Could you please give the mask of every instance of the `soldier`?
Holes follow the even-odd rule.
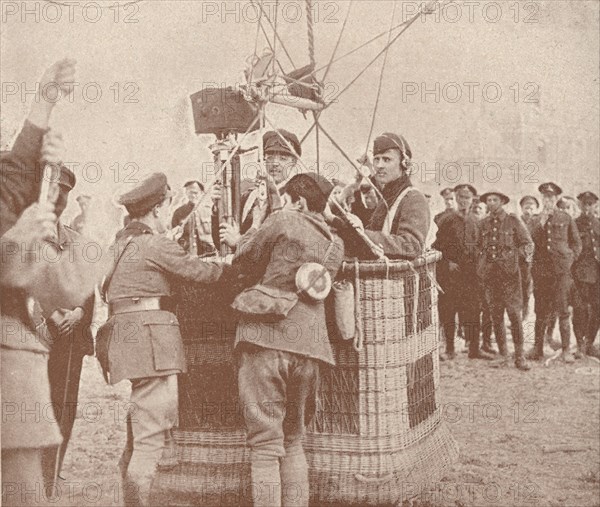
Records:
[[[328,336],[323,301],[311,299],[302,295],[283,318],[274,322],[264,316],[245,313],[239,321],[236,336],[239,393],[245,418],[250,456],[253,506],[276,507],[282,505],[309,506],[308,468],[302,444],[302,437],[315,412],[320,363],[335,364]],[[343,247],[341,240],[330,232],[323,215],[332,186],[326,179],[313,173],[295,175],[284,188],[285,205],[283,210],[267,218],[261,228],[252,227],[252,233],[243,237],[235,254],[233,264],[242,274],[259,281],[263,288],[294,295],[297,291],[296,274],[305,263],[318,262],[333,280],[342,263]],[[259,207],[254,209],[253,223],[262,223]],[[286,255],[285,251],[294,251],[294,256]]]
[[[34,202],[39,198],[45,164],[59,164],[63,159],[63,146],[61,136],[48,128],[51,115],[57,101],[47,101],[42,92],[50,83],[60,87],[60,97],[68,97],[75,81],[75,60],[64,59],[51,66],[42,77],[28,117],[11,150],[1,154],[2,191],[0,195],[0,230],[3,254],[0,275],[0,307],[2,318],[1,363],[2,415],[2,505],[30,505],[32,497],[41,499],[43,495],[42,453],[45,447],[60,445],[62,439],[59,427],[53,415],[48,377],[48,350],[35,333],[35,328],[28,310],[27,298],[34,298],[50,307],[73,307],[81,304],[92,291],[103,264],[86,262],[82,249],[76,246],[66,255],[43,248],[42,240],[50,236],[55,226],[54,204],[44,199],[38,204]],[[21,411],[26,407],[33,407],[44,411],[42,417],[25,417]]]
[[[94,307],[94,297],[93,293],[79,306],[73,309],[42,306],[40,315],[43,319],[37,326],[40,333],[46,336],[50,350],[48,364],[48,372],[51,398],[63,439],[62,444],[58,447],[47,447],[44,452],[43,459],[44,478],[47,485],[51,485],[60,472],[76,416],[80,378],[84,355],[94,355],[93,337],[90,329]],[[75,185],[76,181],[75,175],[63,165],[60,170],[58,199],[55,208],[57,219],[55,235],[45,241],[57,252],[69,252],[74,244],[90,244],[83,236],[61,222],[60,218],[67,204],[69,193]]]
[[[553,312],[558,313],[562,350],[562,358],[567,364],[574,361],[573,355],[569,352],[570,340],[570,328],[568,303],[569,293],[572,285],[571,266],[581,251],[581,240],[574,220],[565,212],[555,207],[562,190],[558,185],[551,182],[540,185],[539,190],[542,195],[543,210],[534,220],[532,226],[532,237],[535,246],[532,270],[534,289],[536,319],[535,324],[535,346],[527,355],[528,359],[541,360],[544,356],[543,349],[544,337]]]
[[[440,192],[440,196],[444,199],[445,210],[435,215],[434,219],[434,223],[439,227],[440,223],[443,219],[451,214],[456,210],[456,202],[455,198],[454,189],[450,188],[445,188]]]
[[[178,408],[177,375],[186,371],[183,344],[171,297],[178,281],[185,280],[200,283],[212,283],[222,275],[223,267],[186,253],[180,245],[164,236],[168,226],[171,195],[166,176],[156,172],[120,198],[119,203],[125,206],[131,218],[129,225],[118,233],[114,246],[116,261],[102,288],[109,306],[109,320],[99,329],[97,337],[97,354],[108,382],[113,385],[127,378],[131,381],[131,406],[135,408],[135,413],[129,413],[127,419],[127,444],[119,464],[123,478],[126,504],[150,505],[150,487],[161,457],[170,458],[174,452],[171,431],[177,420]]]
[[[281,208],[281,203],[279,197],[279,191],[291,177],[297,174],[297,162],[302,153],[301,145],[296,135],[283,129],[266,132],[263,137],[263,148],[266,170],[271,180],[266,181],[258,175],[255,184],[241,196],[240,204],[242,209],[241,224],[219,224],[215,206],[213,207],[212,232],[215,245],[219,248],[220,242],[224,242],[234,250],[242,235],[250,229],[253,223],[252,212],[255,206],[264,206],[266,201],[270,199],[272,209],[268,209],[267,215]],[[221,187],[218,183],[211,188],[211,196],[214,203],[221,198]],[[267,200],[267,194],[271,198]]]
[[[176,209],[173,215],[171,223],[171,227],[175,229],[185,223],[181,231],[178,243],[187,251],[195,255],[202,255],[215,253],[215,249],[212,244],[211,231],[211,211],[210,207],[203,204],[202,199],[204,192],[204,186],[197,180],[185,182],[184,187],[189,202]],[[194,242],[190,241],[190,236],[194,236]]]
[[[519,264],[519,257],[525,257],[525,262],[531,262],[533,251],[533,243],[526,227],[515,214],[507,214],[503,208],[510,200],[505,194],[494,191],[483,194],[480,199],[487,204],[490,213],[480,224],[478,247],[479,257],[477,265],[477,274],[483,282],[486,302],[489,306],[495,335],[502,361],[506,361],[508,355],[504,319],[505,309],[511,323],[511,329],[515,350],[515,367],[526,372],[530,367],[525,359],[523,349],[524,337],[522,319],[522,297]]]
[[[600,354],[597,348],[593,345],[600,326],[600,221],[593,213],[594,207],[599,200],[597,195],[592,192],[588,191],[577,196],[581,204],[582,214],[575,220],[582,240],[582,250],[580,255],[573,265],[573,271],[576,287],[576,294],[573,312],[573,329],[577,340],[578,350],[575,357],[580,358],[587,354],[600,359]]]
[[[469,211],[477,191],[474,187],[468,184],[461,184],[454,189],[458,205],[458,211],[447,217],[442,221],[433,247],[441,252],[448,265],[449,279],[449,290],[446,295],[447,307],[442,308],[444,313],[440,313],[440,322],[443,328],[446,339],[446,354],[441,356],[442,360],[455,358],[454,342],[456,323],[456,315],[459,314],[460,320],[464,327],[465,337],[469,345],[469,359],[493,359],[494,355],[480,349],[480,322],[481,306],[479,281],[476,274],[476,251],[478,240],[478,221]]]
[[[377,245],[381,247],[388,258],[398,258],[412,260],[421,255],[425,250],[425,244],[430,224],[430,213],[427,201],[423,194],[412,186],[408,172],[412,152],[406,140],[401,136],[391,133],[385,133],[375,139],[373,147],[375,178],[384,200],[378,204],[368,224],[364,226],[358,217],[351,214],[348,218],[354,227],[364,228],[367,236]]]
[[[87,231],[86,230],[88,226],[88,214],[91,200],[91,196],[84,194],[77,196],[76,200],[80,207],[81,213],[74,218],[71,223],[71,229],[75,230],[77,233],[86,235]]]
[[[531,263],[526,262],[524,256],[519,256],[521,278],[523,307],[522,312],[522,317],[524,321],[529,316],[529,302],[532,291],[531,270]],[[531,235],[531,226],[536,212],[539,207],[539,202],[534,196],[526,195],[519,202],[521,210],[521,219],[528,229],[528,231]]]

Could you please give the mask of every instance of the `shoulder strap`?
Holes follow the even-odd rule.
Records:
[[[403,190],[394,202],[392,206],[389,210],[387,214],[382,228],[382,232],[386,234],[391,234],[391,230],[394,218],[396,214],[400,204],[402,200],[408,193],[412,191],[418,190],[412,186],[409,186]]]
[[[124,254],[128,246],[131,242],[135,236],[129,236],[126,241],[110,272],[105,278],[102,284],[101,291],[101,296],[104,303],[107,303],[107,293],[114,274],[118,265]]]

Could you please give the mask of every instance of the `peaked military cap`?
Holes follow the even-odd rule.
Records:
[[[168,184],[166,174],[160,173],[154,173],[136,185],[136,187],[120,196],[118,200],[119,204],[124,205],[130,214],[138,214],[141,212],[150,210],[157,204],[161,203],[167,198],[171,196],[171,190]]]
[[[590,191],[585,191],[587,192],[580,193],[577,197],[578,200],[582,202],[587,203],[589,202],[594,203],[598,202],[599,199],[597,195]]]
[[[539,202],[537,198],[533,196],[529,195],[525,195],[527,196],[522,197],[519,202],[519,205],[522,206],[528,202],[534,202],[537,208],[538,206],[539,208]]]
[[[538,191],[542,194],[560,195],[562,194],[562,190],[559,186],[552,182],[547,182],[549,183],[545,183],[541,184],[538,188]]]
[[[449,195],[454,193],[454,189],[449,187],[447,187],[440,192],[440,196],[445,197]]]
[[[470,192],[473,196],[477,196],[477,190],[472,185],[468,184],[458,184],[454,189],[455,193],[461,190],[466,189],[470,191]]]
[[[502,200],[503,204],[507,204],[510,200],[508,196],[500,192],[496,191],[489,191],[491,192],[487,192],[480,196],[480,198],[479,198],[481,202],[486,203],[488,197],[492,195],[494,195],[498,196]]]
[[[76,178],[74,173],[64,165],[60,165],[60,171],[58,183],[63,189],[69,191],[73,189],[76,183]]]
[[[264,153],[280,153],[297,157],[300,157],[302,153],[301,145],[296,135],[284,129],[277,129],[279,130],[266,132],[263,137],[263,149]],[[292,147],[294,151],[290,150],[288,143]]]
[[[381,154],[390,149],[395,149],[400,151],[404,156],[403,160],[412,158],[412,152],[406,140],[403,136],[388,132],[382,134],[374,140],[373,151],[374,156]]]
[[[280,191],[280,193],[285,193],[287,190],[289,184],[293,179],[294,183],[301,181],[309,179],[316,183],[319,189],[325,198],[328,198],[335,186],[328,180],[324,177],[320,175],[315,172],[308,172],[296,175],[291,179],[286,184]]]

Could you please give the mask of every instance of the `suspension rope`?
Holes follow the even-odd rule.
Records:
[[[389,47],[394,44],[409,27],[423,14],[432,12],[433,7],[430,5],[425,5],[418,13],[405,23],[404,27],[400,31],[367,65],[363,70],[342,89],[325,107],[326,108],[337,101],[341,95],[351,87],[378,58],[388,50]],[[437,4],[440,0],[432,0],[431,4]]]
[[[308,48],[310,64],[313,69],[316,65],[315,56],[314,31],[313,20],[312,4],[312,0],[306,0],[307,32],[308,30]]]
[[[374,108],[373,110],[371,123],[366,146],[365,153],[368,151],[371,139],[373,133],[376,116],[380,99],[382,87],[384,73],[387,59],[389,51],[389,45],[391,37],[393,25],[393,22],[395,15],[397,3],[396,0],[394,0],[393,8],[388,35],[388,39],[387,42],[384,56],[380,72],[378,87]]]
[[[253,56],[254,58],[258,58],[257,52],[258,46],[258,41],[260,30],[259,30],[262,25],[259,18],[259,22],[257,23],[257,27],[255,39],[254,51]],[[250,83],[252,82],[254,69],[254,65],[251,65],[250,73],[248,81]]]
[[[263,8],[262,3],[258,5],[261,13],[261,17],[258,19],[262,19],[262,15],[266,18],[269,24],[274,31],[275,35],[291,64],[295,70],[296,66],[280,36],[274,28],[273,24],[270,19],[265,13]],[[252,5],[256,5],[255,0],[250,0]],[[265,32],[265,36],[270,46],[270,42]]]
[[[325,72],[321,81],[324,82],[328,74],[336,54],[349,17],[354,0],[351,0],[346,15],[335,46],[330,59],[327,65]]]
[[[278,10],[278,8],[279,0],[276,0],[275,9],[274,20],[274,24],[273,31],[274,29],[273,42],[273,52],[272,71],[274,75],[275,73],[275,62],[277,58],[276,55],[277,32]]]

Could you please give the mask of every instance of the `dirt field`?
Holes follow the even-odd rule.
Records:
[[[487,507],[492,506],[528,506],[577,507],[600,506],[600,369],[597,363],[588,359],[569,366],[555,360],[547,368],[537,363],[531,372],[520,372],[511,367],[494,369],[483,361],[469,361],[464,353],[454,362],[441,364],[443,417],[460,445],[460,460],[433,491],[424,492],[420,498],[427,505]],[[115,388],[105,385],[95,359],[86,358],[80,392],[80,410],[62,474],[65,479],[60,491],[61,495],[54,505],[101,506],[122,506],[116,465],[125,441],[124,421],[129,384],[125,382]],[[544,446],[569,446],[573,451],[544,452]]]

